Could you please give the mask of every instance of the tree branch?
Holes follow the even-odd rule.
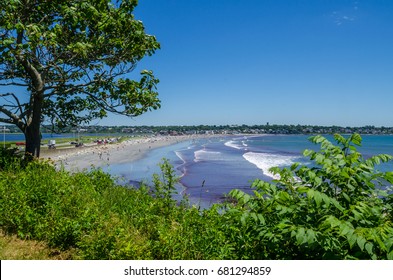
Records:
[[[109,112],[119,114],[123,114],[123,113],[115,108],[120,107],[123,105],[120,101],[118,104],[110,104],[106,101],[102,99],[100,99],[94,95],[88,92],[82,92],[91,98],[98,106],[104,109]],[[134,115],[129,115],[127,116],[134,117]]]
[[[14,122],[13,121],[9,121],[11,120],[9,119],[0,118],[0,122],[10,124],[14,124]]]
[[[33,82],[34,87],[36,92],[42,92],[44,84],[41,74],[38,71],[23,55],[21,50],[18,50],[14,49],[16,53],[16,58],[21,64],[29,75]],[[23,30],[17,33],[17,45],[22,44],[23,40],[24,33]]]
[[[30,86],[28,84],[24,84],[15,82],[9,82],[7,83],[0,83],[0,86],[19,86],[26,87]]]
[[[22,131],[24,127],[24,124],[22,120],[15,114],[10,111],[3,106],[0,106],[0,112],[4,114],[9,117],[9,119],[1,118],[0,119],[2,122],[10,124],[14,124],[18,126]]]
[[[7,96],[10,96],[14,99],[16,103],[16,105],[15,106],[12,102],[8,101],[12,104],[14,105],[10,106],[12,105],[2,105],[5,106],[11,107],[18,108],[19,111],[22,115],[23,113],[23,107],[22,107],[18,97],[13,93],[8,93],[4,94],[0,94],[0,97],[3,97],[5,100]],[[21,114],[19,118],[23,118]]]

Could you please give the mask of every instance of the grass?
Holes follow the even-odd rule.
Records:
[[[0,230],[0,259],[3,260],[62,260],[75,259],[76,257],[74,250],[62,251],[51,248],[43,241],[29,240],[24,240],[19,238],[15,235],[9,235]]]

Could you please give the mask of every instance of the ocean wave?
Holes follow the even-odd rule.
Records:
[[[223,160],[223,157],[221,152],[214,151],[210,151],[203,149],[202,150],[198,150],[194,152],[194,162],[207,161],[219,160]]]
[[[224,145],[229,147],[234,148],[239,150],[242,149],[242,146],[241,146],[235,143],[237,142],[233,140],[229,141],[228,141],[224,143]]]
[[[269,172],[269,169],[273,167],[278,167],[289,166],[293,164],[295,160],[299,158],[300,157],[294,156],[290,156],[262,153],[248,152],[243,155],[244,158],[251,163],[255,165],[260,169],[262,170],[265,175],[270,177],[274,179],[279,179],[279,176]]]
[[[181,152],[183,150],[178,150],[180,151],[175,151],[176,156],[183,161],[183,164],[187,162],[186,161]]]

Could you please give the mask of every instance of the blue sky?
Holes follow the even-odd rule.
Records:
[[[115,116],[102,120],[98,124],[138,125],[261,124],[286,124],[360,126],[366,125],[393,126],[392,110],[393,98],[393,0],[351,1],[315,0],[311,1],[281,0],[141,0],[134,13],[136,18],[144,22],[147,33],[155,35],[161,44],[161,49],[153,57],[142,60],[138,69],[151,69],[160,80],[158,89],[163,108],[133,119]]]

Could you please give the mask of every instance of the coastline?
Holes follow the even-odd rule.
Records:
[[[216,137],[217,135],[184,135],[180,136],[156,136],[134,139],[130,139],[119,143],[105,144],[91,144],[81,147],[65,149],[59,149],[47,151],[42,154],[42,158],[46,159],[53,160],[56,166],[63,166],[66,170],[74,172],[82,171],[93,167],[98,168],[110,165],[136,161],[142,158],[150,151],[154,149],[196,139],[201,139],[205,138]]]

